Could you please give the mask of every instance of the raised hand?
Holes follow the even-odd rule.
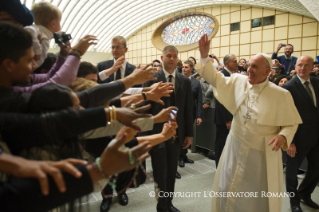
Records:
[[[77,49],[80,54],[80,56],[84,55],[88,48],[92,45],[98,44],[97,43],[93,41],[97,40],[96,36],[88,35],[87,35],[85,36],[81,39],[79,41],[72,49]]]
[[[277,46],[276,53],[278,53],[282,47],[281,43],[280,42]]]
[[[172,84],[165,83],[161,82],[155,84],[157,84],[157,86],[155,86],[149,91],[145,93],[147,98],[145,99],[150,100],[159,103],[163,105],[164,105],[164,103],[161,99],[161,97],[169,97],[171,92],[173,92],[173,88]]]
[[[199,41],[199,49],[201,56],[201,58],[205,58],[208,57],[208,53],[210,48],[210,40],[208,38],[207,34],[206,34],[202,35],[202,36]]]
[[[156,67],[154,68],[152,67],[152,63],[151,63],[147,65],[142,67],[143,66],[138,66],[126,79],[133,80],[135,85],[142,84],[149,81],[158,79],[155,77],[153,77],[151,76],[157,73]]]

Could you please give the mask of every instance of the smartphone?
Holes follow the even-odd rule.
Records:
[[[175,117],[177,113],[177,110],[173,109],[171,113],[170,114],[170,115],[172,119],[177,119]],[[171,123],[171,121],[168,122]]]
[[[281,42],[281,46],[284,47],[286,46],[286,44],[282,43]]]

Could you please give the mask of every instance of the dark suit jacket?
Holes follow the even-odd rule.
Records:
[[[218,101],[216,99],[215,104],[215,120],[214,120],[216,125],[224,125],[228,122],[232,120],[233,118],[232,114]],[[230,77],[230,74],[223,68],[221,71],[222,75],[223,73],[225,77]]]
[[[200,118],[201,118],[202,114],[202,93],[201,86],[199,80],[193,77],[191,77],[191,85],[193,101],[193,119]]]
[[[302,84],[298,76],[296,76],[285,84],[283,88],[287,89],[291,94],[294,100],[295,105],[302,119],[303,123],[299,125],[296,133],[292,142],[296,145],[298,152],[298,148],[314,146],[316,145],[319,139],[318,132],[319,134],[319,112],[318,108],[319,104],[319,79],[310,76],[310,80],[315,92],[317,108],[314,104],[306,90]]]
[[[112,67],[114,64],[114,60],[112,59],[113,60],[109,60],[98,63],[97,68],[98,68],[99,72]],[[133,65],[127,62],[125,71],[124,75],[125,77],[129,75],[135,70],[136,66]],[[98,83],[108,83],[114,81],[116,72],[111,75],[106,80],[102,81],[100,79],[98,74]]]
[[[193,130],[192,109],[193,105],[192,98],[191,83],[189,79],[177,71],[175,71],[176,75],[175,76],[175,92],[174,90],[175,98],[175,103],[178,108],[177,116],[178,132],[179,142],[183,142],[185,137],[193,137]],[[151,106],[150,110],[147,112],[154,115],[158,114],[163,108],[167,108],[169,103],[169,97],[161,97],[165,104],[164,106],[158,103],[154,102],[150,102]],[[148,87],[157,82],[161,81],[166,82],[164,71],[160,70],[155,76],[158,79],[155,81],[146,82],[143,87]],[[161,132],[164,123],[158,123],[160,124],[155,124],[153,130],[148,132],[147,134],[156,134]]]

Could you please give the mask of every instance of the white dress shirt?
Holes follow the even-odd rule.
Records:
[[[309,78],[306,80],[305,80],[300,77],[299,77],[298,73],[297,76],[301,82],[304,87],[305,87],[305,82],[308,81],[309,83],[309,87],[312,93],[313,97],[313,99],[315,107],[317,107],[316,101],[316,97],[313,87],[311,83],[310,78]]]

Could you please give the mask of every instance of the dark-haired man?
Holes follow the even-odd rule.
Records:
[[[153,60],[153,67],[157,67],[162,63],[158,60],[157,59]]]
[[[171,106],[176,106],[178,109],[176,122],[177,121],[178,126],[177,133],[177,138],[170,139],[158,145],[154,146],[150,152],[152,159],[152,163],[154,179],[157,184],[156,190],[155,191],[158,197],[157,210],[159,212],[179,212],[179,210],[173,206],[172,202],[175,185],[175,179],[177,171],[177,164],[180,147],[183,146],[183,149],[187,149],[191,143],[193,135],[192,112],[192,102],[191,83],[188,78],[177,71],[176,67],[178,60],[178,51],[176,47],[172,46],[166,46],[163,50],[161,58],[163,63],[163,69],[156,74],[157,80],[146,83],[145,87],[152,86],[150,85],[160,81],[173,83],[174,87],[174,91],[170,97],[161,98],[166,105],[162,105],[154,102],[150,103],[151,107],[149,112],[154,115],[156,114],[164,108]],[[161,131],[162,124],[155,124],[153,130],[148,132],[151,134],[155,134]]]
[[[97,76],[98,70],[96,66],[89,62],[81,62],[78,69],[77,77],[86,78],[84,79],[90,80],[96,82],[97,82]]]
[[[194,69],[194,64],[189,60],[188,60],[183,63],[183,74],[190,79],[191,83],[192,95],[193,99],[193,123],[195,119],[196,121],[197,126],[199,126],[202,122],[202,92],[200,82],[196,78],[192,76],[192,72]],[[183,163],[194,163],[194,161],[188,158],[186,154],[187,154],[187,149],[183,149],[182,146],[180,152],[179,157],[179,161],[178,163],[179,167],[183,167],[186,165]]]
[[[287,74],[285,75],[289,76],[292,69],[293,71],[297,60],[297,57],[292,56],[292,54],[294,50],[294,48],[292,44],[287,44],[287,45],[280,43],[279,43],[275,52],[273,53],[271,58],[273,59],[277,59],[284,67],[286,71],[287,72],[283,74]],[[285,46],[284,51],[284,55],[278,56],[277,55],[280,49]]]

